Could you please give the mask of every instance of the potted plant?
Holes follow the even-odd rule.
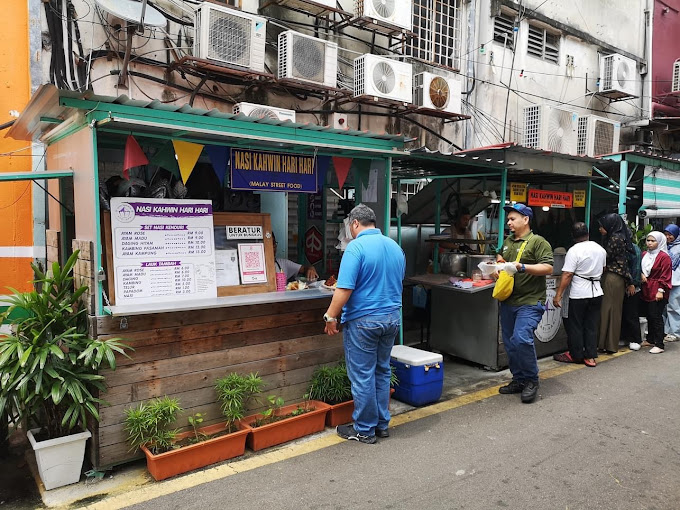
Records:
[[[248,431],[239,421],[244,415],[246,406],[253,396],[259,392],[262,386],[262,380],[255,374],[244,376],[232,373],[216,382],[216,389],[221,408],[227,421],[201,427],[204,417],[200,412],[188,417],[191,430],[182,432],[170,427],[175,424],[182,410],[177,399],[165,397],[140,404],[139,407],[126,410],[125,426],[132,449],[140,448],[145,454],[147,461],[147,468],[154,479],[158,481],[186,472],[242,455],[245,451],[246,438]]]
[[[352,416],[354,409],[354,403],[351,391],[351,383],[347,374],[346,364],[344,359],[334,366],[320,366],[313,373],[309,388],[309,397],[329,404],[330,408],[326,416],[326,426],[333,427],[352,422]],[[390,393],[394,392],[393,388],[398,382],[394,367],[392,367],[390,383],[391,387]]]
[[[88,418],[98,419],[98,392],[105,390],[104,377],[97,373],[101,366],[116,369],[115,353],[125,354],[126,346],[117,339],[91,339],[87,333],[87,313],[80,300],[87,286],[74,290],[72,271],[79,255],[77,250],[61,268],[56,262],[49,273],[44,273],[33,264],[35,290],[23,294],[11,288],[13,294],[7,298],[10,305],[3,318],[11,325],[11,333],[0,337],[0,416],[8,411],[14,423],[22,422],[27,428],[29,440],[35,452],[39,473],[47,490],[79,481],[84,457],[85,444],[91,433],[85,429]],[[13,314],[16,309],[23,313]]]
[[[247,440],[248,447],[254,451],[279,444],[324,430],[325,418],[329,406],[322,401],[308,400],[308,394],[302,403],[289,405],[284,405],[283,398],[272,395],[267,398],[269,406],[264,412],[246,417],[241,422],[248,428],[250,433]]]

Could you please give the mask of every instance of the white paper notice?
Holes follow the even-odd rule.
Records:
[[[264,249],[264,244],[260,243],[242,243],[238,245],[240,273],[242,284],[261,283],[267,283]]]
[[[116,305],[150,303],[210,298],[217,296],[212,213],[212,203],[206,200],[171,200],[143,198],[115,197],[111,199],[111,219],[113,236]]]
[[[367,187],[361,186],[362,194],[361,196],[362,202],[368,202],[372,203],[377,202],[378,196],[378,170],[372,168],[369,172],[369,177]]]
[[[240,284],[238,262],[238,252],[234,249],[230,249],[226,250],[215,250],[216,270],[216,279],[218,287],[225,286],[232,286]]]

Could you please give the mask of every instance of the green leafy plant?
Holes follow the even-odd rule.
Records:
[[[317,368],[313,373],[309,388],[309,398],[315,400],[319,400],[331,405],[352,400],[351,383],[347,374],[346,363],[344,359],[334,366],[322,366]],[[391,371],[390,386],[392,387],[398,384],[395,368],[391,366]]]
[[[125,410],[125,427],[132,452],[143,445],[155,455],[173,449],[178,430],[168,428],[171,424],[176,422],[178,416],[182,411],[178,399],[165,397],[143,402],[138,407]]]
[[[100,367],[116,368],[115,352],[127,356],[125,352],[129,347],[116,338],[102,340],[89,338],[87,324],[87,311],[80,301],[88,286],[83,286],[74,290],[72,271],[78,259],[78,250],[61,267],[54,262],[50,272],[44,273],[33,263],[35,291],[22,293],[10,288],[13,293],[7,300],[11,305],[1,318],[10,324],[12,333],[0,337],[0,417],[7,412],[16,421],[23,421],[30,429],[34,424],[41,427],[49,439],[67,435],[77,426],[85,428],[88,416],[99,420],[97,405],[103,402],[97,396],[106,389],[104,376],[97,374]]]
[[[634,223],[630,222],[629,225],[632,235],[632,239],[635,244],[643,251],[647,250],[646,241],[648,234],[653,230],[653,226],[650,224],[643,226],[645,227],[640,228]]]
[[[255,372],[245,376],[235,373],[231,373],[225,377],[217,380],[215,386],[222,413],[227,421],[227,432],[233,432],[236,428],[236,422],[244,417],[247,406],[251,399],[262,390],[263,385],[263,381]]]
[[[190,439],[193,443],[197,443],[206,440],[209,436],[198,431],[198,427],[203,423],[204,419],[201,413],[195,413],[194,415],[187,418],[189,425],[193,428],[194,434],[194,438]]]

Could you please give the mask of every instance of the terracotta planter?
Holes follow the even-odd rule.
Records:
[[[245,450],[246,437],[249,431],[243,424],[239,424],[239,430],[233,433],[224,435],[157,455],[152,454],[146,447],[141,447],[147,459],[147,469],[155,480],[159,481],[183,473],[200,468],[244,454]],[[226,424],[223,422],[198,429],[199,432],[208,435],[218,433],[224,430]],[[177,442],[194,435],[193,431],[189,431],[178,434]]]
[[[303,414],[258,427],[251,426],[259,418],[264,417],[260,414],[246,417],[241,421],[249,430],[250,434],[247,440],[247,444],[250,449],[256,451],[315,433],[323,430],[325,426],[325,418],[330,406],[320,401],[309,401],[308,405],[315,410]],[[278,411],[277,415],[285,415],[294,411],[298,408],[298,403],[281,407]]]
[[[331,427],[336,427],[340,425],[349,423],[353,421],[352,416],[354,408],[354,400],[350,400],[334,405],[330,405],[330,408],[326,416],[326,426]],[[394,393],[396,389],[392,388],[390,390],[390,396]]]

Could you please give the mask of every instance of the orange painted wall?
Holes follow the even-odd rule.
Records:
[[[3,3],[3,13],[0,17],[0,124],[12,120],[8,113],[11,110],[22,111],[30,98],[29,49],[29,30],[28,2],[19,0],[11,0]],[[0,248],[15,246],[28,247],[33,246],[32,193],[32,184],[26,180],[17,182],[0,182],[0,218],[2,218],[0,230]],[[32,273],[30,266],[32,258],[12,258],[0,257],[0,295],[7,294],[6,286],[10,286],[22,290],[29,290]],[[27,142],[4,138],[7,130],[0,132],[0,172],[12,172],[31,171],[31,150],[20,151],[10,156],[5,154],[29,146]]]

